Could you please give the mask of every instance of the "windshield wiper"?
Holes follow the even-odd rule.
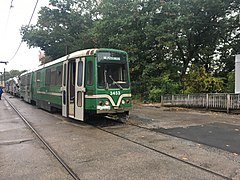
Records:
[[[109,89],[109,86],[107,80],[107,70],[104,70],[104,78],[105,88],[108,89]]]
[[[115,84],[121,89],[123,89],[123,87],[114,80],[110,74],[109,77],[113,82],[113,84]]]

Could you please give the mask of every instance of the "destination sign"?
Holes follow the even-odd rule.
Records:
[[[124,63],[127,61],[127,55],[123,53],[119,52],[111,52],[105,51],[107,52],[98,52],[97,54],[97,58],[98,62],[106,62],[110,63],[110,62],[114,63],[113,61],[115,61],[115,63]]]
[[[119,57],[114,57],[104,56],[103,59],[106,60],[121,60],[121,58]]]

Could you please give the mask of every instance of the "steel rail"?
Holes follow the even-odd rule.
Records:
[[[7,98],[4,98],[8,103],[14,110],[17,114],[24,122],[32,131],[45,146],[59,162],[70,175],[76,180],[80,180],[80,179],[77,175],[77,174],[73,172],[73,171],[64,161],[57,153],[47,142],[28,121],[18,110]]]
[[[190,162],[185,161],[179,158],[175,157],[171,155],[160,151],[163,154],[179,161],[184,162],[184,163],[192,166],[202,170],[210,173],[220,177],[224,179],[230,180],[232,179],[228,177],[213,171],[205,168],[201,166],[194,164]],[[144,127],[139,126],[135,124],[127,124],[129,125],[143,129],[153,132],[157,132],[155,131]],[[173,135],[165,134],[167,133],[158,132],[156,133],[159,133],[170,136],[179,138],[179,137]],[[181,138],[179,139],[183,139],[186,140],[188,139]],[[193,140],[192,142],[194,142]],[[211,147],[210,145],[209,147]]]
[[[110,131],[98,126],[94,126],[94,124],[89,123],[89,125],[91,125],[96,128],[110,134],[120,138],[128,141],[132,143],[136,144],[145,148],[153,151],[178,161],[191,166],[209,173],[222,178],[227,180],[231,180],[232,179],[226,176],[213,171],[205,168],[203,167],[192,163],[181,159],[164,152],[148,146],[139,142],[135,141],[123,136]],[[133,124],[128,124],[124,122],[120,121],[117,121],[118,122],[127,125],[131,126],[136,127],[150,131],[156,132],[150,129],[146,128]],[[116,122],[116,120],[112,120],[114,121]]]
[[[227,180],[231,180],[232,179],[228,177],[213,171],[200,166],[192,163],[190,162],[188,162],[176,157],[164,152],[148,146],[139,142],[135,141],[123,136],[105,129],[101,127],[94,125],[93,123],[85,122],[85,123],[94,127],[100,130],[112,135],[130,142],[143,147],[173,159],[175,160],[191,166],[209,173]],[[31,125],[21,114],[5,97],[6,100],[10,105],[16,112],[21,118],[29,127],[50,151],[57,159],[69,173],[73,178],[78,180],[80,179],[70,168],[57,154],[48,144],[37,132]],[[131,126],[140,128],[146,130],[156,132],[151,129],[146,128],[135,124],[129,124],[121,121],[117,121],[118,122]],[[117,120],[113,120],[115,123],[116,121]],[[166,134],[169,136],[172,136],[168,134]],[[111,120],[109,117],[108,120]],[[50,148],[50,149],[48,148],[49,146]],[[74,122],[77,123],[79,122]],[[63,165],[62,163],[63,161]]]

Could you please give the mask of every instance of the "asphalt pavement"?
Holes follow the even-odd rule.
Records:
[[[193,141],[199,143],[218,148],[227,151],[238,154],[240,154],[240,126],[223,123],[211,123],[209,124],[201,125],[185,127],[169,128],[166,129],[164,128],[153,129],[157,132],[161,132],[164,133],[178,137]]]

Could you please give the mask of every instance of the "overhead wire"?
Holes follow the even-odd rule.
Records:
[[[27,27],[29,27],[30,24],[32,20],[34,14],[39,1],[40,0],[37,0],[34,7],[33,11],[29,20]],[[8,62],[12,61],[14,59],[18,52],[21,46],[23,41],[21,39],[21,41],[16,51],[12,57]]]

